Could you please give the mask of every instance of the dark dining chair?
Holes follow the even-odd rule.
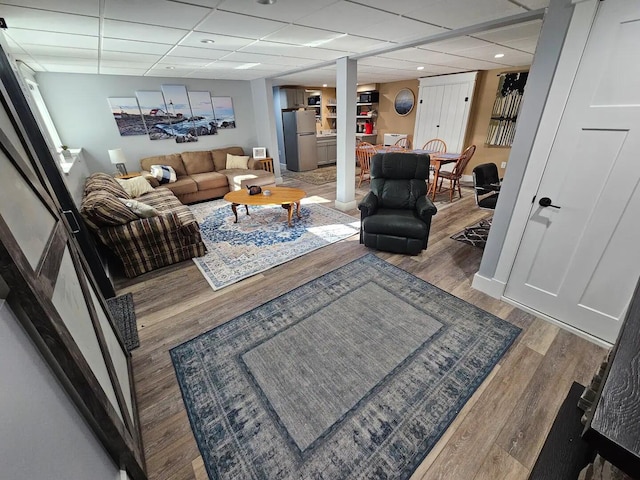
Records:
[[[495,209],[501,185],[501,180],[499,177],[497,165],[493,163],[487,163],[478,165],[474,168],[472,173],[475,198],[477,206],[484,209]]]
[[[361,215],[360,242],[370,248],[397,253],[416,255],[426,249],[432,216],[438,211],[427,195],[427,186],[426,182],[429,172],[429,155],[410,153],[391,152],[375,154],[371,160],[370,178],[370,191],[358,205]]]

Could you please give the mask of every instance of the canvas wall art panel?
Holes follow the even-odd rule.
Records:
[[[528,76],[528,72],[516,72],[512,73],[501,74],[488,129],[486,144],[494,146],[511,146],[515,136],[517,119],[522,102],[524,92]]]
[[[183,85],[162,85],[161,87],[168,113],[171,118],[171,129],[177,143],[192,142],[197,140],[197,136],[196,127],[193,120],[193,116],[186,87]]]
[[[158,91],[137,91],[136,96],[150,139],[155,140],[175,138],[171,125],[172,119],[168,113],[164,98],[162,92]]]
[[[217,125],[212,104],[210,92],[202,91],[188,91],[188,96],[193,116],[193,122],[195,126],[197,136],[213,135],[217,134]]]
[[[236,128],[235,116],[232,99],[231,97],[215,97],[211,97],[213,105],[215,118],[216,120],[218,129]]]
[[[139,106],[135,97],[109,97],[108,101],[112,114],[121,136],[147,135],[147,130]]]

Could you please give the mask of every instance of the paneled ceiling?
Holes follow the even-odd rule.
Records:
[[[335,65],[312,68],[320,63],[355,54],[359,54],[547,6],[549,0],[278,0],[271,6],[249,0],[0,0],[0,17],[4,17],[9,27],[4,31],[10,53],[36,71],[241,80],[278,76],[275,83],[292,83],[310,85],[335,84]],[[531,64],[542,21],[532,21],[521,24],[361,59],[358,63],[358,82],[387,82],[464,71],[515,67]],[[292,74],[287,73],[307,66],[309,70]]]

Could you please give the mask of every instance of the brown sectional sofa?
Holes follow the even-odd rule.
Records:
[[[140,161],[142,172],[154,187],[160,186],[158,182],[150,176],[149,172],[151,165],[165,165],[170,166],[176,171],[177,181],[172,183],[163,184],[162,187],[167,188],[173,192],[180,201],[184,204],[221,197],[232,190],[238,190],[252,185],[267,186],[275,186],[275,176],[271,173],[261,169],[260,163],[251,157],[248,163],[248,169],[226,169],[227,154],[243,156],[244,152],[242,147],[229,147],[213,150],[184,152],[177,154],[162,155],[144,158]]]

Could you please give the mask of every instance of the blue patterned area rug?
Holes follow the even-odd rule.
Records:
[[[368,254],[234,319],[171,350],[171,355],[195,438],[211,479],[408,479],[518,335],[521,329],[448,293],[372,255]]]
[[[286,262],[317,249],[359,233],[360,220],[356,218],[318,204],[308,203],[303,199],[300,220],[294,213],[293,226],[289,227],[287,223],[287,211],[280,206],[250,206],[248,217],[243,206],[238,206],[238,223],[234,223],[234,217],[229,203],[223,200],[218,200],[190,206],[200,226],[202,237],[209,252],[203,257],[193,259],[214,290],[222,288]]]

